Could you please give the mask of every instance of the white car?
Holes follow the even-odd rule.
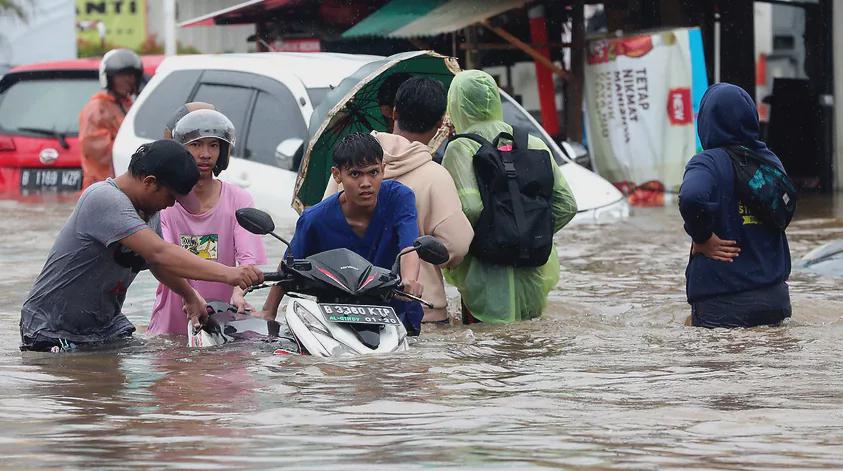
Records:
[[[117,175],[127,170],[130,158],[139,145],[162,138],[165,123],[179,106],[187,102],[202,101],[212,103],[234,123],[237,133],[233,156],[227,169],[219,178],[242,187],[251,193],[257,208],[268,212],[280,226],[292,226],[298,216],[291,206],[297,171],[290,169],[293,151],[307,138],[307,127],[312,113],[331,88],[368,62],[383,59],[377,56],[324,53],[251,53],[233,54],[174,56],[163,61],[128,113],[118,133],[113,149],[115,171]],[[528,127],[532,134],[540,136],[551,149],[575,195],[579,209],[578,220],[597,220],[628,216],[629,209],[621,193],[607,181],[572,161],[525,110],[503,92],[505,121]]]

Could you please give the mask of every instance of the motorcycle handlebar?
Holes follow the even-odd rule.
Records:
[[[428,302],[421,298],[402,291],[396,289],[394,292],[397,295],[416,301],[420,303],[429,308],[434,308],[434,305],[432,303]]]
[[[269,282],[281,281],[285,276],[283,272],[264,272],[264,281]]]

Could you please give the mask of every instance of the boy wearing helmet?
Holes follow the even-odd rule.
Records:
[[[114,176],[112,161],[112,146],[118,130],[137,92],[143,76],[142,62],[139,56],[129,49],[114,49],[105,54],[100,63],[99,70],[99,80],[103,89],[92,96],[80,113],[79,122],[79,139],[82,155],[81,164],[83,172],[83,189],[93,183]]]
[[[261,238],[245,230],[235,220],[235,210],[253,206],[253,200],[247,192],[238,187],[214,178],[227,167],[235,140],[234,125],[221,113],[203,106],[185,114],[172,128],[173,139],[187,148],[196,162],[200,175],[188,198],[160,212],[162,236],[166,241],[177,244],[200,257],[230,266],[257,265],[267,262]],[[183,310],[184,300],[162,282],[158,288],[150,322],[147,332],[151,334],[188,334]],[[189,284],[206,300],[228,300],[242,312],[252,309],[243,298],[243,290],[222,283],[190,280]],[[187,107],[182,107],[175,114],[181,114]]]

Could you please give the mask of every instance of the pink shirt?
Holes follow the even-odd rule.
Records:
[[[166,241],[177,244],[200,257],[230,266],[266,263],[265,250],[260,236],[250,233],[238,225],[235,216],[235,211],[240,208],[253,206],[253,201],[250,195],[240,188],[222,181],[222,186],[219,200],[213,208],[201,214],[191,214],[178,203],[160,212],[162,236]],[[167,333],[187,335],[187,319],[183,309],[183,298],[162,284],[158,285],[156,299],[147,333],[155,335]],[[223,283],[189,280],[189,284],[194,288],[208,301],[230,301],[234,287]]]

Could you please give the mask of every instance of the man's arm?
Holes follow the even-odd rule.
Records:
[[[687,165],[680,190],[679,199],[680,212],[683,218],[685,231],[690,235],[695,243],[702,244],[709,240],[713,233],[715,215],[719,208],[718,202],[711,200],[716,186],[715,172],[704,155],[700,154],[692,158]]]
[[[435,208],[440,205],[445,216],[442,220],[435,222],[435,226],[431,228],[429,233],[441,241],[447,248],[450,256],[449,260],[440,266],[451,267],[458,265],[467,253],[474,236],[473,228],[462,210],[457,191],[450,174],[440,168],[441,172],[440,182],[436,186],[436,191],[428,193],[428,208]]]
[[[297,221],[295,233],[291,241],[288,250],[294,258],[304,258],[312,253],[312,248],[310,247],[311,239],[309,236],[310,224],[310,211],[304,211]],[[261,311],[261,317],[268,319],[275,319],[281,301],[286,293],[280,285],[276,285],[271,288]],[[282,271],[283,267],[283,260],[278,266],[277,271]]]
[[[119,240],[120,243],[140,256],[157,272],[165,277],[176,277],[219,282],[243,288],[262,282],[263,278],[262,272],[252,265],[230,267],[203,259],[174,244],[168,243],[161,238],[150,228],[145,228]]]
[[[418,219],[414,192],[410,188],[403,185],[398,185],[396,190],[397,200],[393,214],[395,230],[398,236],[398,246],[400,251],[412,246],[415,239],[419,237]],[[418,253],[414,251],[401,257],[401,272],[402,288],[405,292],[417,296],[421,296],[423,288],[418,279],[420,264]]]
[[[258,316],[269,320],[277,318],[277,312],[285,293],[283,289],[280,285],[276,285],[271,288],[261,311],[262,315]]]
[[[400,274],[402,282],[402,290],[407,293],[419,297],[423,295],[423,285],[418,280],[420,268],[420,259],[417,252],[413,251],[401,257],[401,261]]]

